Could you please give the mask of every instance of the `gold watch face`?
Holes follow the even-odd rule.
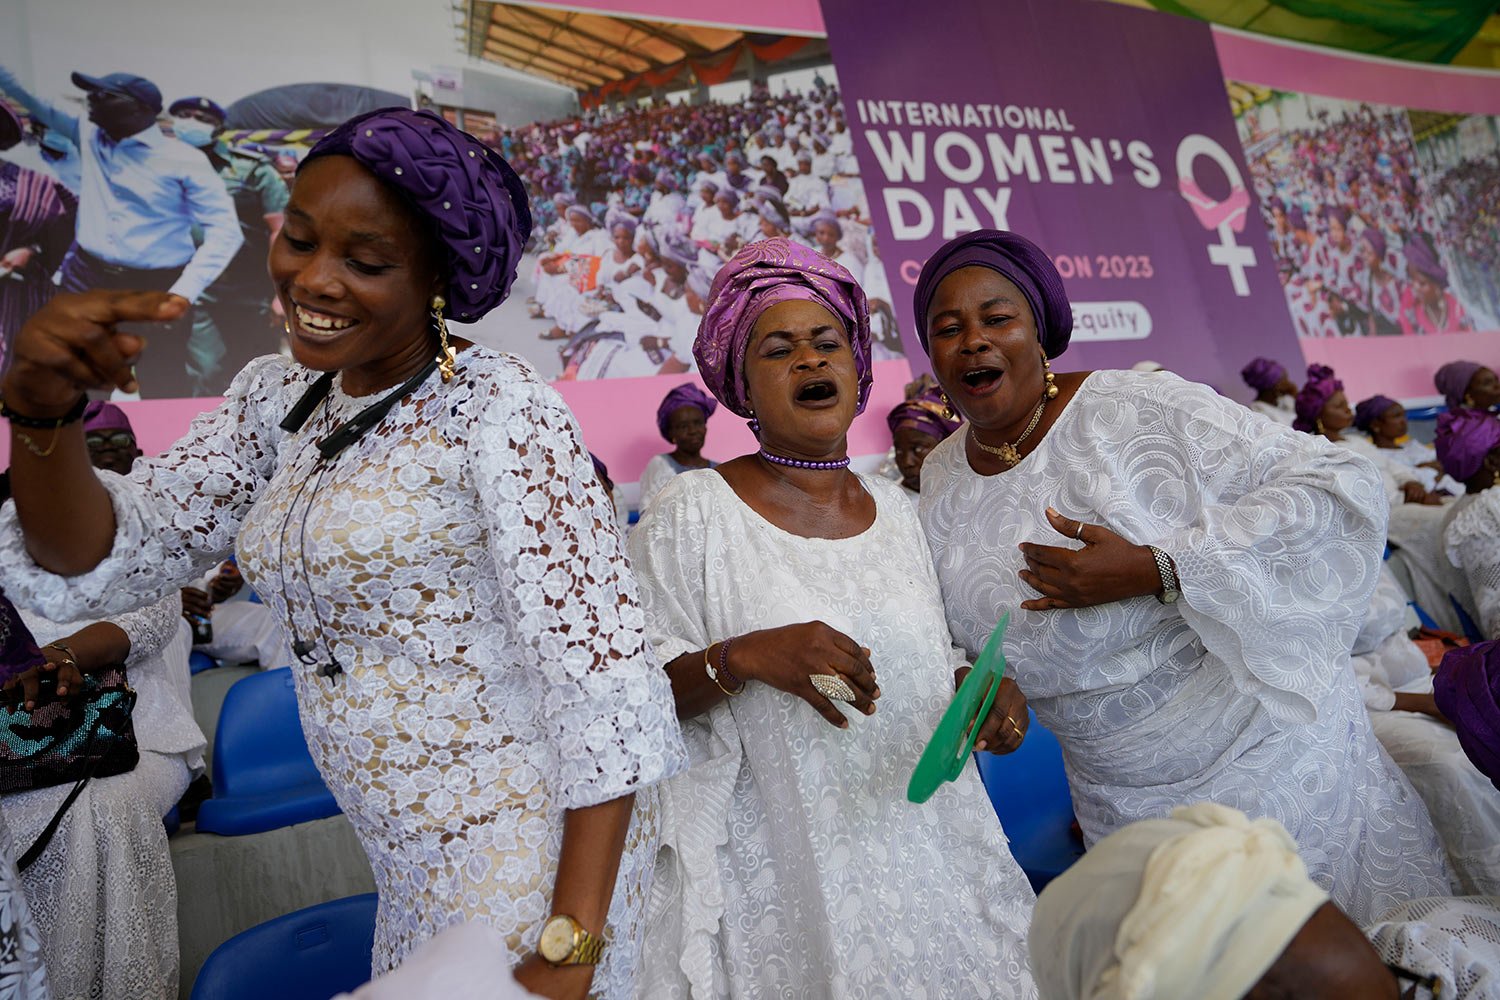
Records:
[[[537,950],[546,961],[556,964],[567,960],[574,950],[575,934],[575,924],[565,916],[554,916],[546,922],[542,930]]]

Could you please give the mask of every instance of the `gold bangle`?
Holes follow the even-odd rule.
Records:
[[[711,643],[704,651],[704,665],[706,674],[727,697],[735,697],[744,690],[743,682],[738,689],[731,689],[725,686],[719,672],[712,663],[710,655],[715,643]]]
[[[70,647],[59,640],[47,644],[47,648],[52,648],[57,650],[64,655],[66,663],[76,669],[81,670],[76,656]]]

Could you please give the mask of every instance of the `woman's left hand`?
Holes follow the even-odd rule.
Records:
[[[988,715],[981,726],[973,749],[1004,755],[1013,752],[1022,745],[1029,722],[1028,709],[1026,699],[1013,679],[1005,677],[1001,681]],[[955,690],[962,684],[972,668],[964,665],[955,671]]]
[[[1018,545],[1028,567],[1019,573],[1021,580],[1044,596],[1021,603],[1021,608],[1028,610],[1053,610],[1092,607],[1135,597],[1157,594],[1161,589],[1161,575],[1149,547],[1132,543],[1102,525],[1084,523],[1066,518],[1050,507],[1046,511],[1048,522],[1061,535],[1084,542],[1084,548],[1080,549],[1025,543]]]
[[[29,712],[35,709],[40,692],[40,684],[43,676],[55,674],[56,678],[55,694],[59,699],[81,691],[83,687],[83,678],[79,668],[63,653],[50,645],[41,649],[47,662],[14,677],[5,685],[5,691],[10,694],[19,686],[24,709]]]
[[[595,966],[553,966],[534,952],[514,968],[516,982],[532,993],[550,1000],[585,1000],[590,990]]]

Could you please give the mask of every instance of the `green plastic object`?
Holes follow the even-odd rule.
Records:
[[[967,763],[980,729],[982,720],[986,718],[995,699],[1005,668],[1003,640],[1010,616],[1006,611],[992,633],[971,671],[960,686],[918,761],[907,790],[908,800],[914,803],[924,803],[945,783],[956,779]]]

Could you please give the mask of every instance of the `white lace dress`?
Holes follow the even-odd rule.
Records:
[[[1448,898],[1427,898],[1410,901],[1383,915],[1380,921],[1363,929],[1382,960],[1418,974],[1438,976],[1441,1000],[1500,1000],[1500,898],[1479,896]],[[1431,995],[1422,989],[1416,995],[1425,999]]]
[[[523,361],[472,347],[460,355],[458,377],[445,386],[435,373],[319,477],[315,443],[373,400],[348,398],[338,387],[295,435],[278,425],[316,375],[276,356],[255,360],[237,377],[220,408],[197,419],[186,437],[161,458],[140,461],[128,479],[105,475],[120,527],[112,554],[91,573],[66,580],[41,571],[27,557],[11,506],[0,515],[0,566],[13,600],[55,614],[120,607],[187,582],[227,556],[237,537],[244,576],[299,638],[332,648],[344,672],[329,679],[302,662],[292,664],[302,723],[314,759],[370,858],[379,895],[373,969],[391,969],[414,945],[463,919],[482,919],[506,937],[513,962],[534,950],[537,926],[549,913],[565,809],[590,806],[639,790],[673,772],[684,758],[668,683],[646,648],[641,614],[609,507],[568,409]],[[632,995],[642,909],[655,851],[653,795],[642,793],[610,909],[610,945],[594,981],[597,995],[612,1000]]]
[[[1292,396],[1281,396],[1276,404],[1267,403],[1258,399],[1252,401],[1248,404],[1251,409],[1280,423],[1289,426],[1296,420],[1295,400]]]
[[[21,853],[10,833],[0,811],[0,996],[8,1000],[46,1000],[50,997],[41,944],[35,924],[30,914],[24,890],[14,863]]]
[[[138,694],[132,717],[139,753],[138,765],[127,773],[92,780],[67,812],[45,850],[21,877],[42,944],[51,989],[57,998],[110,997],[175,1000],[179,986],[176,879],[162,817],[180,800],[194,772],[202,769],[204,737],[192,716],[189,689],[190,630],[181,616],[180,596],[174,593],[136,612],[103,616],[127,633],[131,648],[126,664],[128,681]],[[40,835],[73,787],[67,784],[0,797],[0,809],[20,851],[25,851]],[[100,619],[56,623],[22,609],[22,616],[40,645],[66,637]]]
[[[1448,563],[1458,571],[1450,577],[1454,596],[1486,639],[1500,639],[1500,487],[1492,487],[1475,494],[1466,494],[1455,503],[1441,530],[1442,547]]]
[[[973,653],[1006,608],[1013,613],[1005,648],[1015,676],[1037,714],[1062,745],[1076,812],[1089,844],[1133,820],[1164,815],[1175,805],[1210,800],[1281,821],[1296,839],[1312,874],[1355,919],[1369,919],[1400,900],[1449,892],[1449,873],[1425,807],[1376,741],[1347,659],[1376,584],[1387,505],[1381,481],[1369,464],[1313,435],[1299,434],[1169,373],[1092,373],[1034,451],[1007,473],[980,477],[967,463],[964,434],[944,440],[926,459],[919,512],[937,563],[953,635]],[[1020,580],[1022,540],[1073,548],[1044,519],[1049,504],[1068,517],[1103,525],[1133,542],[1159,545],[1175,560],[1183,599],[1169,607],[1148,596],[1076,611],[1022,611],[1018,606],[1036,594]]]
[[[1383,569],[1365,622],[1354,645],[1351,664],[1358,679],[1376,738],[1410,781],[1427,806],[1464,894],[1500,895],[1500,798],[1491,781],[1474,766],[1460,745],[1453,727],[1424,713],[1393,710],[1397,693],[1432,694],[1433,676],[1425,655],[1407,635],[1407,597],[1388,570]]]
[[[904,793],[915,763],[953,694],[953,669],[964,661],[948,635],[935,574],[912,507],[895,484],[877,477],[860,477],[876,504],[876,521],[859,536],[837,540],[798,537],[772,525],[746,505],[716,471],[692,471],[673,478],[631,535],[631,561],[641,585],[651,639],[662,663],[730,636],[818,619],[868,646],[883,694],[873,717],[852,712],[848,730],[836,730],[801,699],[759,683],[684,725],[692,767],[663,785],[663,845],[648,929],[641,997],[653,1000],[868,998],[1035,997],[1024,941],[1034,902],[973,766],[923,805],[909,804]]]

